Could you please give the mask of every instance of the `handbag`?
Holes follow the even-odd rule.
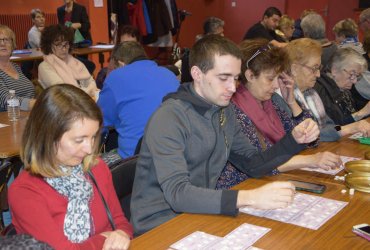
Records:
[[[116,226],[113,220],[113,218],[107,203],[103,195],[102,194],[100,189],[93,174],[92,173],[90,169],[88,172],[88,173],[93,183],[96,187],[98,191],[100,197],[104,205],[107,215],[108,219],[113,230],[113,231],[116,230]]]

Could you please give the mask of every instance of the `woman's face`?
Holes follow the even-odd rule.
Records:
[[[284,34],[287,39],[291,39],[292,36],[295,29],[294,26],[294,24],[290,25],[292,26],[287,26],[282,28],[281,30]]]
[[[93,151],[95,141],[99,128],[99,123],[100,122],[86,118],[77,120],[72,123],[71,129],[64,133],[61,139],[58,144],[57,153],[57,159],[58,163],[64,166],[75,166],[80,164],[86,156],[92,153]]]
[[[12,53],[13,47],[13,43],[12,39],[8,35],[3,32],[0,32],[0,57],[5,57],[10,58],[10,57]]]
[[[69,54],[69,51],[70,45],[68,41],[64,41],[58,40],[52,44],[52,51],[54,55],[55,55],[62,60],[66,60]]]
[[[44,27],[45,25],[45,18],[43,14],[39,13],[38,12],[33,20],[34,25],[39,28],[40,27]]]
[[[318,77],[320,77],[321,61],[321,57],[312,55],[312,56],[307,58],[309,59],[304,63],[297,62],[293,62],[292,67],[292,75],[296,84],[301,91],[304,91],[310,88],[313,88],[315,84]]]
[[[279,88],[278,80],[279,74],[276,73],[275,70],[268,70],[262,71],[258,77],[254,76],[252,72],[248,69],[245,74],[248,81],[246,86],[250,93],[254,96],[256,100],[261,102],[265,101],[270,100],[275,91]]]
[[[337,85],[340,89],[351,89],[353,85],[354,84],[361,78],[361,74],[363,73],[362,67],[360,65],[356,64],[347,64],[345,68],[341,69],[337,68],[334,65],[331,71],[332,75],[332,76]]]

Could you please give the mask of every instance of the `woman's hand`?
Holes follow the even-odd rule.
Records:
[[[106,238],[102,249],[105,250],[126,250],[129,248],[130,242],[130,238],[126,233],[121,230],[117,230],[113,231],[101,233],[101,235],[105,236]]]
[[[311,162],[309,164],[310,168],[320,168],[324,170],[328,170],[338,168],[342,163],[339,155],[330,152],[324,151],[326,152],[322,152],[311,155],[310,156],[312,159],[308,162]]]
[[[294,95],[294,82],[293,78],[288,75],[289,74],[282,72],[284,73],[281,73],[278,79],[279,86],[282,94],[282,96],[289,106],[295,103],[296,101]]]
[[[296,141],[297,143],[301,144],[305,143],[309,143],[316,140],[318,137],[320,133],[319,127],[318,127],[317,123],[310,118],[308,118],[303,121],[296,126],[291,132],[293,137]]]

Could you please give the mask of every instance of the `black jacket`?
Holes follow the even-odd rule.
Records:
[[[71,22],[74,23],[81,23],[81,27],[79,30],[83,37],[87,40],[93,41],[92,40],[92,39],[90,31],[90,23],[88,15],[85,7],[76,3],[73,3],[73,5],[71,17]],[[64,18],[66,13],[65,10],[65,4],[57,9],[57,13],[58,21],[59,24],[64,25]]]
[[[326,74],[322,73],[320,78],[318,78],[314,88],[317,92],[322,100],[327,114],[337,125],[345,125],[354,122],[352,115],[353,112],[344,100],[343,97],[343,92],[339,88],[333,79]],[[354,88],[352,88],[351,93],[351,100],[350,98],[351,106],[355,109],[354,113],[364,107],[367,101],[357,93],[357,96],[352,93],[358,91]],[[356,96],[356,98],[353,97]]]

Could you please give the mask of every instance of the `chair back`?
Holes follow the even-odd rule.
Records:
[[[125,214],[128,219],[130,218],[130,205],[131,195],[135,174],[137,161],[138,159],[138,154],[129,158],[124,159],[119,162],[110,168],[112,175],[113,184],[118,198],[120,200],[121,206]]]
[[[108,152],[112,150],[113,149],[118,148],[118,132],[112,127],[104,127],[101,134],[100,151],[102,153]]]

